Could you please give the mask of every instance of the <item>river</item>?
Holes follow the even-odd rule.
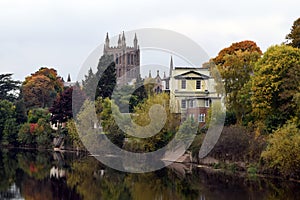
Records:
[[[120,172],[106,167],[92,157],[85,154],[67,153],[61,153],[49,151],[23,150],[12,150],[2,149],[0,152],[0,199],[11,199],[58,200],[67,199],[74,200],[85,199],[92,200],[96,199],[119,200],[210,200],[235,199],[239,200],[250,199],[300,199],[300,184],[296,182],[284,181],[279,179],[263,178],[259,178],[254,176],[238,175],[231,172],[225,172],[191,166],[184,166],[180,164],[174,164],[156,172],[140,174],[133,174]]]

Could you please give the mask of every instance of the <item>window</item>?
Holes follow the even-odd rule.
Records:
[[[196,80],[196,89],[201,89],[201,80]]]
[[[181,89],[186,89],[186,80],[182,80],[181,83]]]
[[[194,102],[193,100],[190,100],[189,103],[190,104],[189,107],[192,108],[193,108]]]
[[[210,99],[205,99],[205,107],[209,107],[210,105]]]
[[[199,114],[198,117],[198,122],[205,122],[205,114]]]
[[[129,66],[130,62],[130,58],[131,58],[130,54],[127,54],[127,63]]]
[[[166,89],[169,89],[169,80],[167,80],[166,83]]]
[[[186,108],[186,100],[181,100],[181,108]]]

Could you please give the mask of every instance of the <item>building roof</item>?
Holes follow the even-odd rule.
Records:
[[[203,80],[205,79],[209,79],[210,77],[208,76],[192,70],[187,72],[174,76],[175,79],[199,79],[197,80],[201,79]],[[197,68],[192,68],[195,69]]]

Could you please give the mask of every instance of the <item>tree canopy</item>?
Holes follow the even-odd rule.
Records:
[[[96,76],[98,79],[98,86],[97,84],[95,99],[99,98],[97,97],[102,97],[103,99],[107,97],[111,98],[111,96],[116,85],[117,80],[116,75],[115,63],[112,55],[103,55],[100,59],[98,64]]]
[[[300,48],[300,18],[296,19],[298,20],[295,20],[291,29],[291,31],[286,37],[287,41],[286,42],[287,44],[293,47]]]
[[[26,77],[25,81],[23,83],[22,88],[22,92],[27,109],[39,107],[43,108],[50,107],[51,107],[53,102],[56,98],[57,94],[63,90],[63,83],[61,79],[57,74],[56,70],[47,68],[39,68],[41,69],[30,76]]]
[[[16,93],[19,89],[20,83],[21,82],[12,80],[12,74],[0,74],[0,99],[3,100],[13,101],[14,100],[17,98],[17,94]]]
[[[261,59],[257,62],[252,83],[252,104],[253,112],[257,119],[266,122],[269,127],[273,127],[272,129],[276,128],[284,123],[293,116],[295,116],[297,105],[294,99],[296,94],[299,93],[300,67],[300,51],[299,49],[284,45],[272,46],[266,51]]]
[[[262,53],[260,49],[255,42],[251,41],[241,41],[243,42],[233,43],[231,46],[220,51],[217,57],[213,59],[221,76],[222,77],[227,99],[226,100],[228,109],[233,112],[234,112],[237,118],[238,122],[240,122],[242,117],[245,113],[247,109],[247,105],[243,100],[239,99],[245,95],[242,94],[246,94],[249,92],[243,90],[250,78],[253,73],[254,67],[255,62],[259,59]]]

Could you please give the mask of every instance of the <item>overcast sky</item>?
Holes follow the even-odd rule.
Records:
[[[91,52],[99,45],[104,42],[106,31],[112,36],[124,31],[143,28],[162,28],[172,30],[185,35],[199,44],[207,53],[210,57],[214,57],[222,48],[227,47],[232,43],[244,40],[253,40],[264,52],[269,46],[284,42],[286,33],[288,34],[293,23],[300,15],[300,0],[254,0],[250,1],[224,0],[195,1],[165,0],[151,0],[147,1],[135,0],[107,0],[103,1],[89,0],[74,0],[70,1],[48,0],[0,0],[0,73],[14,72],[14,79],[23,80],[25,76],[29,75],[37,70],[42,66],[48,66],[56,68],[59,74],[65,78],[69,72],[72,77],[76,77],[82,64]]]

